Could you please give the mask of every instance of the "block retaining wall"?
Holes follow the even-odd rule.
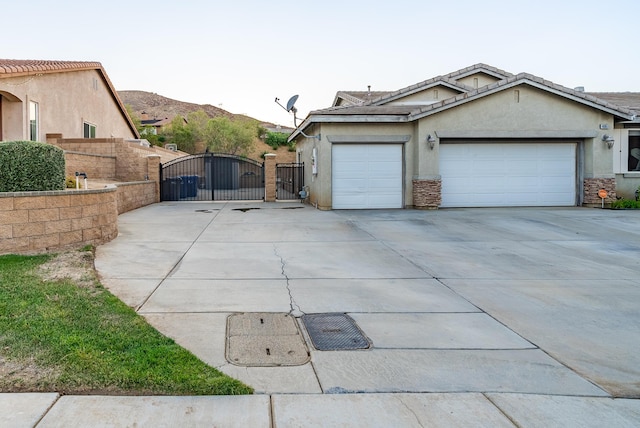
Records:
[[[95,190],[72,190],[33,192],[14,192],[0,193],[0,254],[17,253],[31,253],[46,252],[52,250],[102,244],[115,238],[118,234],[117,217],[116,187]]]
[[[65,177],[75,177],[75,172],[84,172],[91,179],[115,180],[116,176],[116,156],[90,154],[78,152],[65,151]]]
[[[154,181],[143,181],[141,182],[134,182],[117,184],[117,208],[118,214],[120,214],[148,205],[159,202],[157,195],[156,182]]]
[[[29,254],[83,247],[87,245],[99,245],[110,241],[118,235],[117,216],[122,213],[158,202],[157,182],[153,181],[144,181],[111,185],[102,189],[49,191],[37,192],[12,192],[0,193],[0,254]]]

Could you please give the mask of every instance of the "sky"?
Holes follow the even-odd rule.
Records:
[[[527,72],[567,87],[584,86],[587,92],[640,92],[640,57],[637,53],[639,0],[536,0],[532,1],[470,0],[396,0],[392,1],[334,0],[311,1],[209,0],[153,0],[68,1],[32,0],[4,2],[0,59],[99,61],[117,90],[143,90],[185,102],[214,105],[227,111],[286,126],[294,126],[294,116],[275,103],[276,96],[284,106],[289,98],[297,94],[298,125],[310,111],[330,107],[339,90],[365,91],[370,84],[372,91],[392,91],[481,62],[512,73]]]

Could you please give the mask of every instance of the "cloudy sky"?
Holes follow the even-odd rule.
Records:
[[[100,61],[117,90],[144,90],[182,101],[214,105],[233,112],[292,127],[293,116],[273,102],[277,96],[283,104],[294,94],[300,95],[296,104],[299,120],[311,110],[329,107],[339,90],[394,90],[481,62],[514,73],[527,72],[568,87],[584,86],[587,91],[640,91],[640,56],[637,52],[640,3],[636,0],[538,0],[534,1],[462,0],[453,1],[415,0],[374,1],[368,0],[270,0],[240,0],[220,2],[213,0],[152,1],[148,0],[72,1],[33,0],[4,2],[0,57],[8,59],[30,59]]]

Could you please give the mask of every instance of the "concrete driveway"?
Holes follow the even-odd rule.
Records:
[[[538,405],[537,422],[544,421],[543,407],[555,413],[573,409],[569,414],[589,420],[599,397],[640,398],[640,211],[617,211],[588,208],[537,208],[349,211],[320,211],[298,203],[160,203],[119,216],[120,237],[97,249],[96,266],[105,285],[157,328],[208,363],[254,387],[256,392],[275,395],[274,401],[295,408],[291,394],[307,395],[306,406],[326,406],[332,393],[456,393],[480,406],[489,401],[512,419],[524,423]],[[311,357],[306,364],[283,367],[250,367],[231,364],[225,356],[227,318],[232,314],[256,312],[302,314],[347,313],[372,343],[368,350],[318,351],[313,347],[302,322],[297,318]],[[639,400],[608,400],[626,409],[622,413],[632,420],[640,420]],[[536,401],[542,397],[552,406],[546,408]]]

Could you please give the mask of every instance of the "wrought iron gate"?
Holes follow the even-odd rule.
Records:
[[[233,200],[263,200],[265,195],[263,163],[234,155],[213,153],[205,153],[181,157],[160,165],[161,201],[210,201]]]
[[[300,197],[299,192],[304,188],[304,163],[290,163],[288,164],[276,164],[276,196],[278,200],[299,199]]]

